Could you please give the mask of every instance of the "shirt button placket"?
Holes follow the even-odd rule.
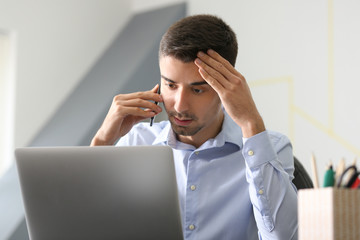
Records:
[[[188,164],[188,185],[186,197],[186,213],[188,216],[186,222],[188,233],[190,235],[194,234],[193,230],[194,231],[196,227],[195,223],[196,219],[195,220],[197,205],[196,207],[197,197],[197,193],[198,186],[193,182],[195,182],[193,169],[196,169],[196,165],[199,161],[195,161],[199,158],[199,151],[194,151],[192,156],[190,158]]]

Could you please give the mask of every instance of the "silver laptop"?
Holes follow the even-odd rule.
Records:
[[[63,147],[19,148],[15,151],[17,167],[21,186],[29,235],[31,240],[82,239],[124,239],[128,240],[135,239],[183,239],[172,149],[166,146],[150,146],[120,147],[108,146],[106,147]]]

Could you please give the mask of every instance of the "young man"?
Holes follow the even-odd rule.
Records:
[[[227,24],[217,17],[208,15],[197,15],[184,18],[170,27],[161,40],[159,54],[159,61],[161,76],[161,95],[157,94],[158,85],[149,91],[126,94],[121,94],[115,97],[103,124],[92,141],[92,145],[112,145],[118,141],[117,145],[168,145],[173,148],[184,234],[184,239],[297,239],[297,202],[296,189],[292,184],[294,166],[291,144],[285,136],[267,130],[253,100],[246,80],[234,67],[237,54],[237,42],[235,34]],[[142,120],[153,117],[163,110],[153,102],[163,102],[169,121],[157,122],[151,128],[149,123],[137,123]]]

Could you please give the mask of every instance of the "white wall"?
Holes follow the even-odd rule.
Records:
[[[12,162],[13,157],[14,137],[14,122],[15,100],[15,54],[16,37],[14,33],[0,29],[0,113],[2,113],[0,119],[0,178],[7,169],[8,169]]]
[[[358,28],[360,4],[357,0],[336,1],[332,0],[314,1],[310,0],[298,1],[274,0],[237,1],[227,0],[220,1],[210,0],[188,0],[189,14],[210,13],[218,15],[227,21],[236,31],[239,43],[238,70],[245,75],[252,89],[254,97],[269,128],[283,132],[290,137],[293,143],[295,155],[302,161],[306,168],[310,170],[309,158],[312,151],[317,157],[320,172],[331,158],[335,163],[344,156],[349,164],[355,156],[360,156],[360,142],[356,140],[359,130],[360,110],[356,107],[358,102],[357,91],[359,87],[357,70],[360,60],[360,49],[357,44],[360,40]],[[158,0],[149,2],[144,0],[118,0],[108,1],[84,0],[68,1],[53,0],[19,1],[0,0],[0,28],[15,31],[18,37],[17,62],[17,96],[16,127],[15,146],[26,146],[37,132],[90,67],[130,16],[131,11],[138,12],[181,1],[177,0]]]
[[[16,58],[17,68],[15,137],[15,146],[26,146],[42,126],[46,122],[69,93],[87,72],[92,65],[125,24],[131,15],[131,5],[130,0],[105,0],[101,1],[95,0],[37,0],[33,1],[21,0],[14,1],[10,0],[0,0],[0,28],[15,32],[17,36],[17,54]]]
[[[317,156],[319,173],[323,173],[326,165],[330,159],[336,164],[343,156],[349,165],[356,156],[360,156],[360,142],[358,138],[360,131],[360,108],[356,106],[360,101],[358,92],[360,88],[360,78],[358,72],[360,64],[360,33],[359,29],[360,15],[360,2],[355,0],[336,1],[332,0],[313,1],[309,0],[297,1],[277,0],[273,1],[261,0],[250,1],[242,0],[235,1],[227,0],[218,1],[214,0],[189,0],[189,14],[206,13],[216,14],[228,22],[233,28],[237,34],[239,45],[238,61],[236,67],[247,79],[252,89],[253,95],[266,122],[267,127],[284,133],[290,137],[292,141],[295,155],[302,161],[309,172],[311,151]],[[322,182],[322,174],[319,181]]]
[[[139,13],[152,10],[158,8],[164,7],[165,6],[179,3],[186,2],[185,0],[150,0],[152,1],[146,0],[131,0],[132,6],[132,11],[135,13]]]

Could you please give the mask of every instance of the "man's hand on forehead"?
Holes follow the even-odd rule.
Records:
[[[236,80],[236,78],[244,78],[241,74],[235,70],[233,66],[225,59],[221,57],[218,53],[212,50],[208,50],[207,54],[203,52],[198,52],[198,57],[195,61],[195,64],[199,67],[199,71],[203,78],[216,90],[220,90],[221,88],[225,88],[231,86],[227,83],[230,81]]]
[[[244,137],[249,137],[265,130],[264,124],[254,102],[248,85],[244,76],[235,69],[229,62],[216,52],[212,50],[208,50],[207,53],[199,52],[195,61],[195,63],[199,68],[199,72],[202,77],[218,94],[226,111],[235,122],[243,129]]]

